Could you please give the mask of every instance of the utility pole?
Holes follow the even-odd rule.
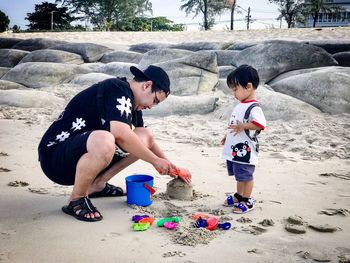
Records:
[[[250,12],[250,7],[248,7],[248,12],[246,17],[247,19],[247,30],[249,30],[249,26],[251,21],[250,22],[251,17]]]
[[[51,30],[53,30],[53,13],[58,11],[52,11],[50,12],[51,14]]]

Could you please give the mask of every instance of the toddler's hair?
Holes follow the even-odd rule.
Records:
[[[229,74],[226,81],[228,86],[230,87],[234,87],[240,85],[245,88],[249,82],[252,83],[254,89],[258,89],[257,88],[259,84],[259,77],[258,73],[256,69],[249,65],[241,65]]]

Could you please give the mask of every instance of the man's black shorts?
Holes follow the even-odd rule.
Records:
[[[45,151],[39,151],[39,156],[41,167],[46,176],[51,180],[56,183],[62,185],[74,185],[75,179],[76,167],[79,160],[87,151],[87,142],[88,138],[92,131],[70,137],[54,146],[52,146],[56,148]],[[100,172],[100,174],[107,170],[115,163],[123,158],[115,154],[112,161],[104,170]]]

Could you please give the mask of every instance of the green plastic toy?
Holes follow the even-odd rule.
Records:
[[[150,226],[150,223],[146,222],[148,223],[136,223],[132,224],[132,227],[134,231],[143,231],[147,230]]]
[[[179,217],[167,217],[165,218],[161,218],[161,219],[157,221],[157,226],[160,227],[164,227],[164,223],[169,222],[179,223],[181,220],[181,218]]]

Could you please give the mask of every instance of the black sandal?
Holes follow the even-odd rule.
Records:
[[[120,187],[115,186],[108,183],[107,182],[103,190],[99,191],[100,192],[95,192],[91,194],[89,194],[89,198],[107,197],[114,197],[125,196],[125,194],[122,188]]]
[[[100,221],[103,218],[100,212],[93,205],[88,197],[82,197],[82,198],[72,201],[66,206],[63,206],[62,209],[63,212],[74,217],[79,220],[83,221],[92,222]],[[89,213],[96,213],[96,212],[100,214],[100,217],[89,218],[85,216]],[[76,212],[80,210],[80,211],[81,212],[77,213]]]

